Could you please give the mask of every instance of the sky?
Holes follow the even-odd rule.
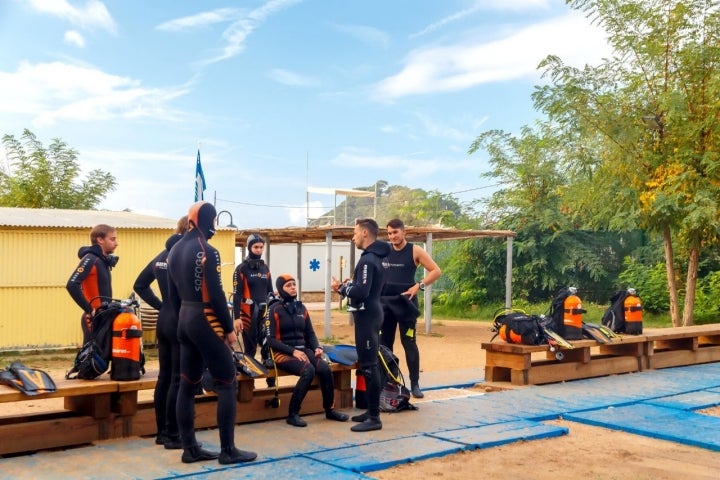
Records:
[[[122,210],[168,218],[182,217],[194,201],[195,172],[198,149],[206,183],[204,199],[216,204],[219,225],[232,223],[243,229],[302,226],[346,198],[316,191],[370,187],[378,181],[450,194],[463,203],[492,194],[492,180],[481,176],[489,167],[486,152],[466,153],[480,133],[497,128],[515,134],[541,117],[532,105],[532,90],[545,81],[536,66],[549,54],[560,56],[566,64],[581,67],[609,55],[604,33],[562,0],[106,0],[0,0],[0,135],[20,136],[27,127],[46,146],[57,137],[77,151],[83,177],[97,167],[114,174],[119,186],[100,203],[99,209]],[[0,147],[0,168],[12,168]]]

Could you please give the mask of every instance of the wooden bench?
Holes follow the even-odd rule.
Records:
[[[57,392],[29,397],[17,390],[5,385],[0,385],[0,403],[27,401],[33,402],[56,398],[63,398],[63,408],[0,417],[0,455],[79,445],[112,438],[157,434],[153,403],[151,399],[140,400],[140,392],[147,391],[147,397],[157,384],[157,371],[149,371],[141,379],[133,381],[115,381],[107,379],[107,374],[95,380],[76,380],[56,379]],[[272,408],[265,403],[274,397],[275,389],[266,386],[264,377],[256,379],[238,374],[237,423],[245,423],[286,417],[288,403],[295,383],[279,386],[280,408]],[[336,408],[349,408],[353,406],[352,372],[356,367],[337,364],[330,364],[334,379]],[[196,396],[196,428],[216,427],[216,397],[212,394]],[[320,387],[316,378],[302,406],[302,415],[323,412]],[[286,373],[278,371],[279,377],[288,377]]]
[[[604,344],[585,339],[570,342],[575,348],[562,350],[565,358],[558,360],[547,344],[535,346],[510,344],[501,341],[481,343],[486,353],[485,382],[508,382],[513,385],[543,384],[653,369],[720,361],[720,324],[695,326],[671,328],[645,329],[641,335],[623,335],[612,342]]]

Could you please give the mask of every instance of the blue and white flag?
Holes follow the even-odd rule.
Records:
[[[204,192],[206,189],[206,185],[202,168],[201,164],[200,153],[198,148],[196,167],[195,182],[195,202],[200,201],[204,199]]]

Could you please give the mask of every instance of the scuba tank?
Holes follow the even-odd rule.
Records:
[[[563,306],[563,312],[564,338],[568,340],[578,340],[583,338],[582,327],[583,320],[582,315],[587,312],[582,307],[582,303],[580,298],[576,294],[578,290],[574,287],[569,287],[568,290],[570,294],[565,298]]]
[[[632,334],[642,334],[642,326],[643,310],[641,301],[634,288],[628,289],[628,294],[624,301],[623,308],[625,324],[625,333]]]
[[[139,379],[144,369],[144,357],[142,353],[142,343],[141,345],[142,333],[141,322],[129,306],[123,305],[120,312],[113,321],[112,342],[112,357],[110,378],[114,380],[135,380]]]

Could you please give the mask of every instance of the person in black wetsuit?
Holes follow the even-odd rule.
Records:
[[[168,300],[168,287],[167,258],[170,250],[182,237],[188,228],[188,217],[184,216],[178,220],[176,232],[167,239],[164,250],[151,260],[140,273],[135,281],[133,289],[145,302],[158,311],[157,330],[157,345],[159,365],[158,378],[154,392],[154,405],[157,428],[156,444],[163,445],[167,449],[178,449],[182,448],[177,421],[176,404],[180,381],[180,347],[177,335],[178,319]],[[156,295],[150,285],[156,280],[161,297]]]
[[[387,271],[385,284],[382,291],[381,302],[383,306],[383,320],[380,339],[382,344],[392,351],[396,332],[399,327],[401,344],[404,350],[410,378],[412,395],[416,398],[424,397],[419,385],[420,355],[416,340],[416,325],[419,312],[417,296],[441,276],[441,270],[427,251],[417,245],[406,241],[405,225],[400,219],[394,218],[387,223],[387,235],[392,248],[387,258]],[[426,271],[424,277],[417,283],[415,279],[417,268],[420,264]],[[399,296],[406,296],[407,301]]]
[[[108,302],[112,300],[111,270],[117,263],[118,257],[113,254],[118,245],[115,227],[104,224],[94,226],[90,234],[91,246],[84,246],[79,249],[78,254],[80,261],[74,272],[67,281],[66,288],[72,298],[83,311],[81,319],[81,327],[83,334],[83,345],[91,339],[92,318],[103,302]]]
[[[283,301],[273,303],[266,321],[265,329],[269,346],[273,360],[278,368],[299,377],[290,400],[287,423],[297,427],[304,427],[308,425],[299,415],[302,403],[316,374],[319,379],[326,419],[344,422],[348,420],[348,416],[334,409],[334,386],[332,373],[329,366],[322,358],[323,350],[316,335],[307,309],[297,298],[297,287],[295,279],[290,274],[283,274],[276,279],[277,292]]]
[[[219,252],[207,242],[215,233],[216,210],[212,204],[203,201],[193,204],[188,213],[190,229],[171,249],[168,258],[168,296],[172,306],[178,316],[178,337],[180,344],[180,384],[176,408],[183,451],[182,462],[189,463],[217,458],[220,464],[229,464],[254,460],[257,453],[238,450],[234,443],[234,432],[236,415],[237,375],[231,347],[237,340],[221,281],[221,262]],[[194,397],[206,364],[211,374],[218,399],[217,406],[217,419],[221,448],[219,453],[204,449],[197,443],[194,428]]]
[[[350,429],[361,432],[381,429],[379,402],[381,389],[381,374],[378,361],[379,332],[382,324],[383,316],[380,300],[380,295],[385,276],[384,259],[391,251],[388,243],[376,240],[380,228],[374,219],[367,218],[356,220],[353,238],[354,245],[363,251],[354,271],[352,280],[346,280],[341,284],[336,278],[332,278],[332,289],[348,299],[348,310],[352,311],[354,320],[355,338],[359,367],[366,380],[368,411],[360,415],[354,416],[352,420],[359,423]]]

